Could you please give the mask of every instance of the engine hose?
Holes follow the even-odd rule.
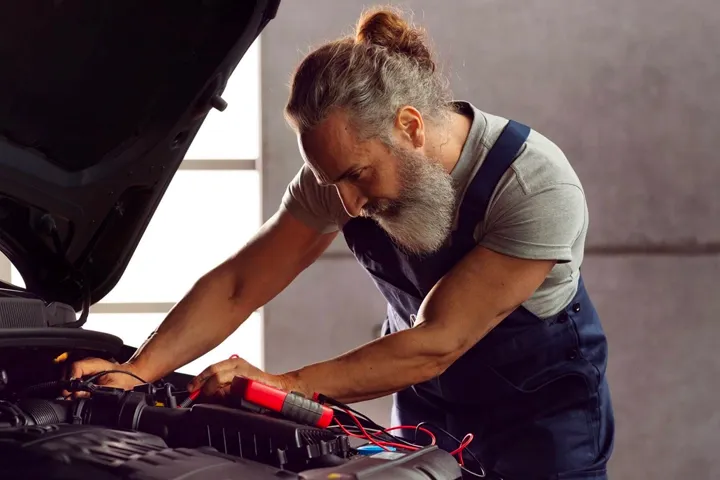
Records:
[[[68,409],[61,405],[51,401],[39,399],[26,398],[18,401],[17,406],[37,425],[47,425],[67,422],[68,413]]]
[[[45,382],[28,387],[23,390],[19,396],[24,397],[30,394],[36,394],[47,390],[60,388],[66,386],[67,382],[62,380],[56,380],[52,381]]]

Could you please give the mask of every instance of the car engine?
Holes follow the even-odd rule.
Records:
[[[365,417],[339,408],[335,410],[337,424],[324,428],[294,422],[277,413],[248,405],[228,406],[200,403],[187,407],[187,393],[175,387],[187,383],[189,376],[175,373],[158,382],[141,384],[130,391],[95,384],[98,376],[67,381],[67,368],[77,359],[93,356],[123,361],[132,351],[118,338],[104,333],[75,328],[62,318],[74,319],[74,311],[60,304],[45,305],[40,299],[18,298],[14,297],[0,300],[0,470],[5,478],[77,479],[205,479],[214,477],[226,479],[417,479],[461,479],[461,470],[454,457],[434,445],[380,449],[370,454],[363,451],[354,433],[365,428],[376,432],[378,440],[412,445],[391,435]]]

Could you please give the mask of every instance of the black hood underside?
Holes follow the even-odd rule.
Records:
[[[16,0],[0,3],[0,247],[24,278],[27,289],[49,301],[61,301],[79,310],[85,301],[97,302],[115,286],[125,269],[149,221],[210,107],[223,104],[218,100],[231,73],[278,8],[279,0],[170,0],[158,1],[100,0],[50,1]]]

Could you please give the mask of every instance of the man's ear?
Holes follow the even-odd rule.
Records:
[[[411,106],[403,106],[398,111],[396,116],[395,127],[403,142],[408,142],[415,148],[421,148],[424,146],[426,139],[425,135],[424,122],[421,114],[418,110]]]

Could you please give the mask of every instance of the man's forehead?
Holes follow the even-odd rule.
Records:
[[[347,117],[340,112],[334,112],[310,132],[297,136],[298,146],[304,161],[314,174],[319,183],[324,184],[332,183],[334,179],[342,175],[356,156],[355,152],[357,141]]]

